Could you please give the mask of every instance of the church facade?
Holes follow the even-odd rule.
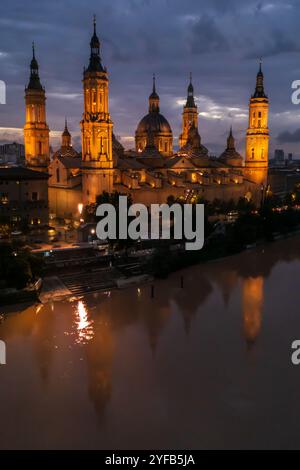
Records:
[[[31,66],[29,83],[25,90],[26,118],[24,133],[26,162],[29,169],[49,172],[49,195],[50,213],[59,218],[76,218],[82,206],[95,202],[96,197],[104,191],[110,192],[117,191],[123,194],[130,194],[134,202],[141,202],[147,205],[154,203],[165,203],[170,195],[189,202],[200,196],[208,200],[218,199],[227,200],[243,197],[251,198],[259,205],[263,187],[267,186],[268,168],[268,143],[269,139],[268,122],[268,99],[264,91],[263,75],[260,64],[254,93],[250,99],[248,128],[246,134],[246,148],[245,159],[236,151],[233,133],[230,129],[225,150],[218,158],[209,156],[209,151],[203,144],[198,128],[198,111],[194,96],[192,77],[188,86],[186,103],[183,108],[182,117],[182,131],[179,137],[179,151],[173,151],[173,136],[171,126],[160,110],[160,101],[154,76],[152,89],[149,99],[148,113],[140,120],[135,133],[135,149],[126,151],[114,135],[112,119],[109,110],[109,79],[107,70],[102,64],[100,53],[100,43],[96,31],[96,21],[90,43],[90,56],[88,66],[84,69],[83,78],[84,109],[80,123],[81,129],[82,150],[79,154],[72,146],[71,137],[66,124],[62,136],[62,144],[50,160],[49,143],[49,129],[46,122],[46,100],[45,91],[40,82],[38,66],[34,51]]]

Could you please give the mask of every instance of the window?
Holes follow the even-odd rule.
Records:
[[[92,92],[92,112],[96,112],[96,93],[94,89]]]
[[[254,149],[253,147],[251,153],[252,159],[254,159]]]
[[[261,127],[261,120],[259,118],[258,123],[258,127]]]
[[[41,155],[42,155],[42,143],[40,140],[38,143],[38,154]]]
[[[258,117],[261,118],[261,112],[258,112]]]
[[[3,204],[7,204],[9,201],[9,194],[7,193],[1,193],[1,203]]]
[[[165,142],[165,152],[169,151],[168,150],[168,144],[169,143]]]
[[[33,201],[37,201],[38,199],[38,193],[36,192],[32,192],[32,195],[31,200]]]
[[[261,151],[261,158],[264,159],[264,148],[262,148]]]
[[[60,171],[58,167],[56,170],[56,180],[58,184],[60,181]]]

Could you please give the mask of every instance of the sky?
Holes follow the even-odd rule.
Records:
[[[6,83],[6,104],[0,104],[0,141],[22,141],[24,120],[24,87],[28,81],[32,41],[35,42],[41,81],[46,88],[47,102],[47,121],[51,131],[51,143],[54,149],[58,147],[66,115],[75,147],[80,148],[80,121],[83,109],[82,82],[83,67],[88,65],[93,14],[97,16],[97,31],[101,44],[102,63],[107,67],[110,81],[110,111],[114,126],[114,132],[126,148],[134,148],[134,135],[138,122],[147,112],[152,83],[152,74],[156,73],[161,113],[168,119],[173,131],[175,147],[181,128],[181,115],[191,71],[199,114],[199,131],[203,142],[213,155],[219,155],[224,149],[229,128],[232,124],[238,150],[244,155],[249,99],[254,90],[259,57],[262,57],[266,91],[270,100],[269,126],[270,130],[270,157],[276,147],[300,157],[300,105],[293,105],[291,99],[293,80],[300,80],[300,37],[299,32],[300,0],[115,0],[63,0],[56,2],[45,0],[2,0],[0,23],[0,79]]]

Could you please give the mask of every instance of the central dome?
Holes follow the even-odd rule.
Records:
[[[150,133],[153,140],[153,144],[162,155],[168,156],[172,155],[172,151],[173,137],[171,128],[166,118],[160,113],[159,106],[159,96],[156,91],[155,84],[155,75],[153,78],[153,90],[149,97],[149,113],[142,118],[137,127],[135,135],[136,145],[136,150],[141,153],[145,149]]]
[[[157,112],[151,112],[143,117],[138,125],[137,130],[138,133],[146,133],[150,132],[157,133],[155,132],[172,133],[171,128],[166,118],[161,114]]]

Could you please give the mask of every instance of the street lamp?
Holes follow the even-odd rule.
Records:
[[[83,209],[83,205],[84,204],[80,203],[78,205],[78,211],[81,216]]]

